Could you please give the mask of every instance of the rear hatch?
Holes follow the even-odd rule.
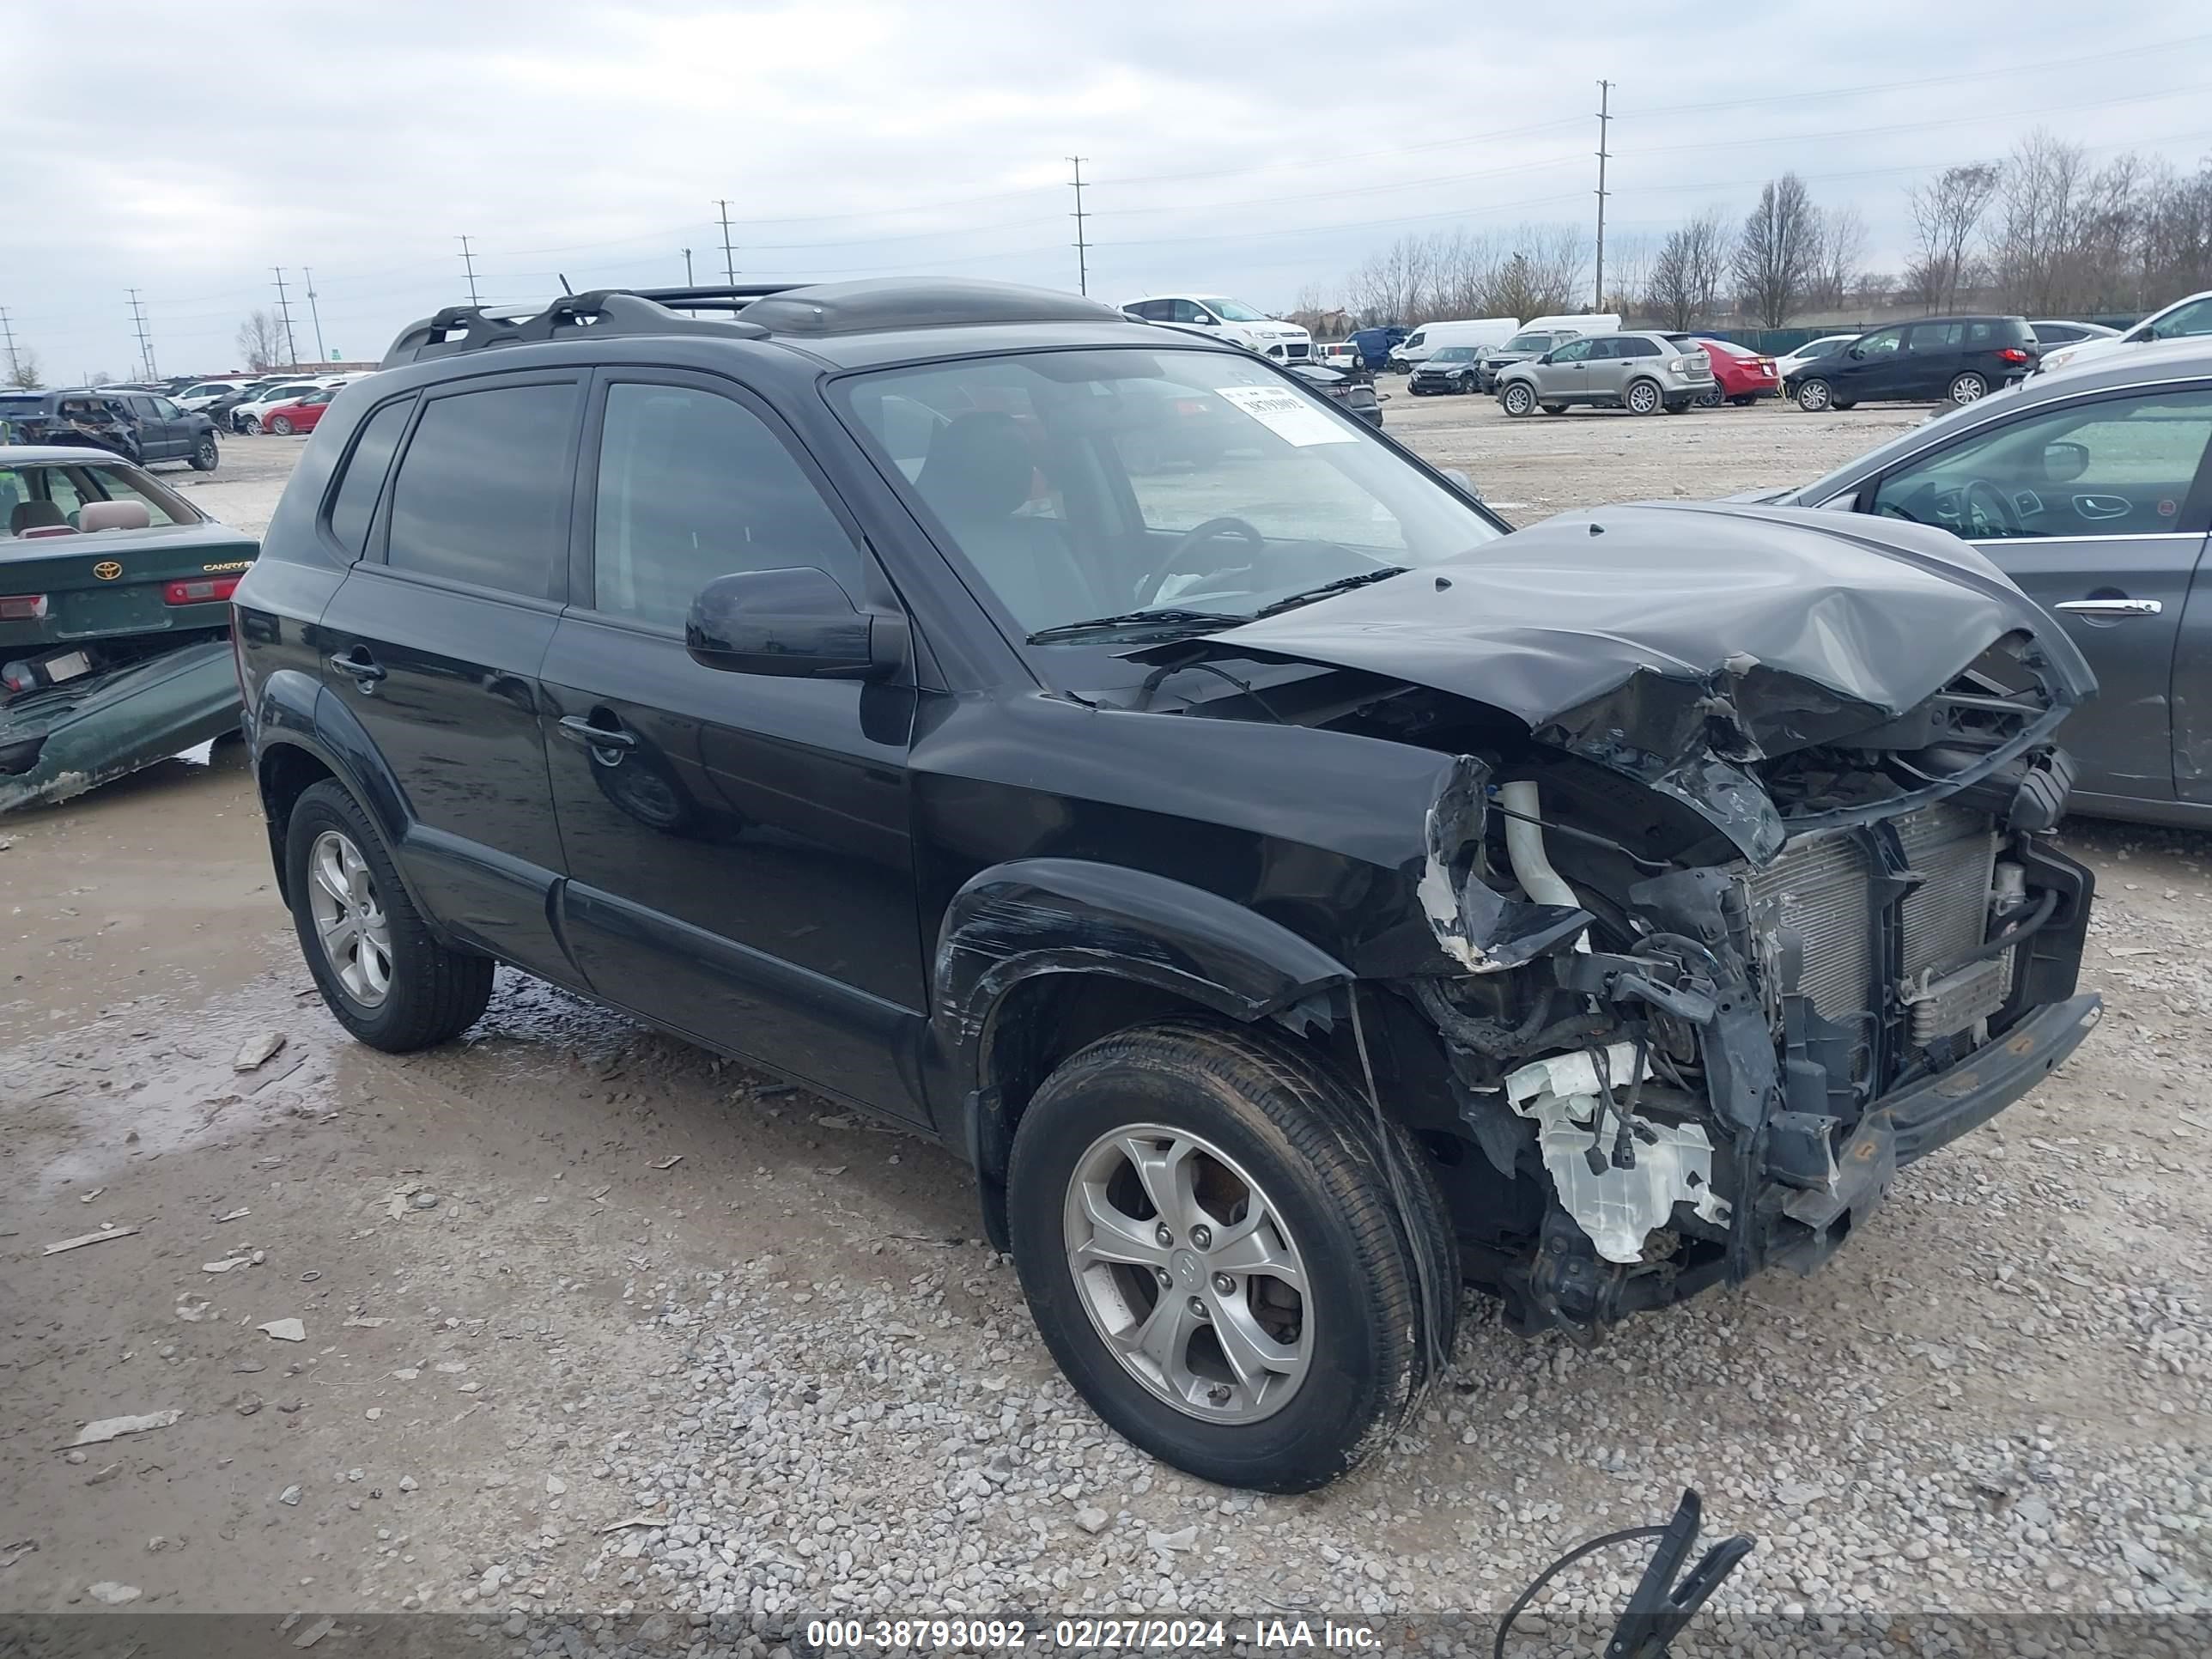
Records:
[[[0,538],[0,653],[17,656],[25,647],[83,640],[228,627],[230,592],[258,550],[253,538],[215,524],[76,534]]]

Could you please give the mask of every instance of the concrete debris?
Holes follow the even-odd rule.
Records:
[[[1085,1506],[1077,1510],[1074,1516],[1074,1524],[1084,1532],[1094,1535],[1103,1531],[1109,1524],[1111,1517],[1105,1510],[1093,1506]]]
[[[46,1245],[41,1254],[49,1256],[110,1239],[125,1237],[139,1234],[140,1227],[132,1225],[126,1227],[109,1227],[93,1233],[76,1237]]]
[[[218,1224],[246,1218],[251,1214],[250,1207],[240,1206],[214,1218]]]
[[[306,1334],[303,1322],[296,1317],[278,1319],[263,1323],[257,1328],[273,1340],[296,1342],[304,1340]]]
[[[70,1445],[76,1446],[101,1443],[124,1436],[170,1427],[185,1415],[181,1409],[173,1408],[144,1414],[121,1416],[93,1421],[86,1425]]]
[[[112,1581],[101,1581],[89,1585],[88,1592],[94,1599],[106,1605],[120,1605],[137,1601],[143,1594],[140,1588]]]
[[[302,1495],[302,1487],[299,1485],[295,1484],[288,1486],[280,1492],[277,1501],[288,1506],[296,1506],[300,1504]]]
[[[1186,1552],[1196,1548],[1197,1529],[1194,1524],[1172,1532],[1148,1531],[1146,1537],[1147,1546],[1158,1552]]]
[[[251,1265],[252,1259],[250,1255],[235,1256],[216,1261],[203,1263],[201,1270],[205,1273],[219,1274],[227,1273],[238,1267]]]
[[[649,1167],[656,1171],[665,1171],[672,1169],[684,1159],[684,1155],[678,1153],[653,1163]]]
[[[285,1048],[288,1039],[283,1032],[270,1030],[259,1034],[247,1040],[238,1050],[233,1060],[234,1070],[240,1073],[255,1071]]]
[[[307,1649],[313,1646],[335,1628],[335,1618],[326,1615],[308,1625],[293,1638],[292,1644],[295,1649]]]

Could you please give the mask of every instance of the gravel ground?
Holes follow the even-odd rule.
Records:
[[[331,1613],[366,1652],[361,1616],[420,1607],[482,1615],[469,1651],[767,1651],[806,1613],[1357,1614],[1442,1648],[1490,1639],[1446,1615],[1498,1612],[1551,1558],[1594,1532],[1662,1519],[1684,1484],[1704,1491],[1710,1528],[1760,1539],[1692,1646],[1790,1652],[1918,1614],[2101,1617],[2212,1610],[2212,1197],[2203,1172],[2212,1135],[2212,890],[2203,836],[2076,823],[2067,839],[2103,884],[2086,977],[2108,1000],[2104,1027],[2033,1099],[1906,1174],[1867,1234],[1809,1280],[1777,1277],[1631,1323],[1596,1350],[1509,1338],[1474,1300],[1449,1373],[1413,1432],[1336,1487],[1291,1500],[1223,1492],[1148,1462],[1098,1425],[1060,1381],[1032,1332],[1010,1267],[975,1240],[970,1188],[946,1155],[511,975],[463,1043],[402,1060],[349,1044],[313,1000],[274,893],[249,781],[232,746],[4,825],[0,884],[0,1613],[92,1607]],[[1923,411],[1728,410],[1656,422],[1601,414],[1510,422],[1485,399],[1390,402],[1391,432],[1476,479],[1514,518],[1623,496],[1716,494],[1814,477]],[[1596,1650],[1582,1613],[1620,1605],[1642,1559],[1633,1547],[1601,1555],[1556,1584],[1522,1652]],[[234,439],[212,480],[179,477],[211,510],[250,528],[264,523],[296,444]],[[60,1448],[92,1419],[176,1410],[176,1423],[73,1452]],[[2021,1652],[2116,1626],[2011,1625]],[[111,1223],[143,1231],[49,1258],[41,1246]],[[250,1074],[230,1057],[264,1032],[286,1044]],[[297,1343],[258,1328],[296,1317]]]

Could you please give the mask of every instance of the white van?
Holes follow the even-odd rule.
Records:
[[[1502,344],[1523,325],[1513,317],[1441,321],[1423,325],[1390,350],[1388,360],[1390,368],[1406,372],[1445,346],[1465,345],[1480,348]]]
[[[1577,313],[1547,315],[1529,319],[1524,326],[1530,330],[1540,329],[1568,332],[1577,336],[1620,331],[1622,319],[1620,313]]]

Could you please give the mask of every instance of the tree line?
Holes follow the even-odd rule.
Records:
[[[2038,316],[2146,312],[2212,283],[2212,156],[2191,174],[2132,151],[2094,166],[2086,147],[2038,128],[2002,160],[1954,167],[1905,192],[1911,239],[1903,270],[1889,272],[1868,268],[1869,227],[1855,206],[1821,207],[1794,172],[1769,181],[1740,221],[1718,207],[1700,212],[1661,237],[1609,240],[1603,309],[1680,331],[1735,320],[1778,328],[1802,315],[1916,308],[1925,313],[1977,307]],[[1316,288],[1305,290],[1293,315],[1319,319],[1341,313],[1360,325],[1589,310],[1596,249],[1589,230],[1557,224],[1531,224],[1509,233],[1449,232],[1400,238],[1344,279],[1338,304]]]

